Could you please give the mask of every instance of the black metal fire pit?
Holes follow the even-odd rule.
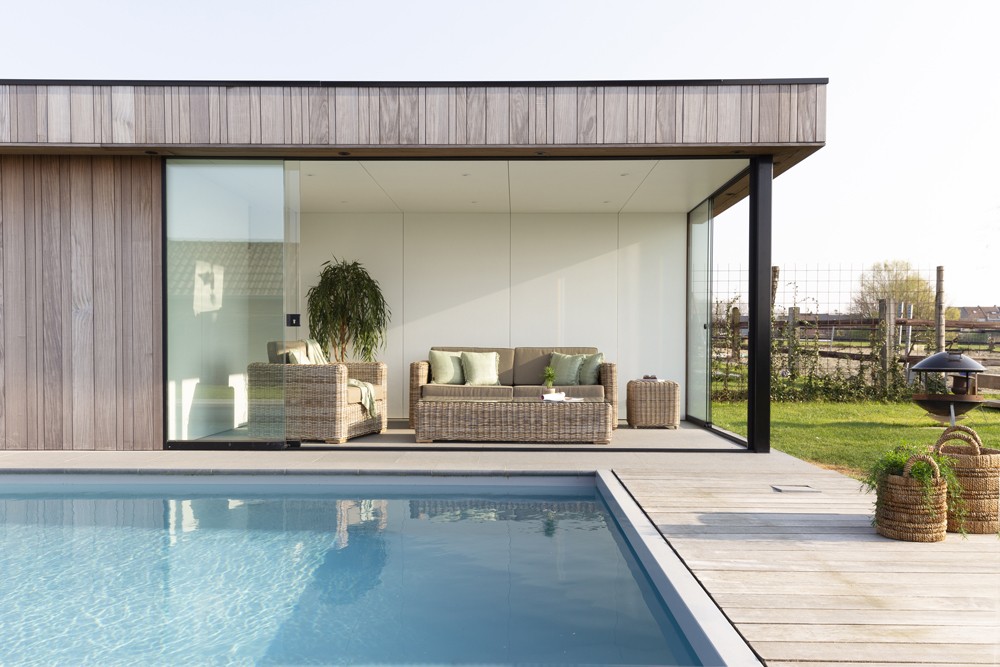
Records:
[[[930,356],[915,364],[911,370],[922,375],[924,393],[914,394],[913,400],[934,417],[943,421],[950,420],[953,424],[956,419],[978,406],[984,401],[984,397],[977,393],[977,374],[987,370],[981,364],[959,352],[943,351]],[[928,388],[928,383],[933,374],[945,374],[945,388],[947,392],[947,377],[951,378],[951,393],[931,393]]]

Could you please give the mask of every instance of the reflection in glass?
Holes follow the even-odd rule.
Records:
[[[167,164],[166,250],[167,332],[167,440],[246,439],[247,404],[246,369],[250,361],[267,361],[267,341],[283,339],[285,237],[284,172],[281,162],[169,160]]]
[[[709,424],[711,420],[710,406],[712,309],[711,298],[712,258],[712,218],[710,201],[706,200],[688,214],[688,280],[687,373],[686,416]]]

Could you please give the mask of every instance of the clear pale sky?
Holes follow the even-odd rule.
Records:
[[[4,37],[0,42],[0,78],[358,81],[693,79],[829,77],[827,146],[775,181],[774,260],[777,264],[857,264],[900,258],[922,267],[946,266],[947,301],[952,305],[1000,304],[1000,165],[1000,87],[997,83],[1000,5],[996,0],[810,2],[805,0],[616,2],[521,0],[338,1],[334,0],[172,0],[164,3],[133,0],[3,2]],[[743,261],[720,242],[720,261]]]

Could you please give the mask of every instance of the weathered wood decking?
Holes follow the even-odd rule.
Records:
[[[861,493],[855,480],[810,466],[775,466],[784,455],[738,457],[740,465],[730,465],[732,457],[714,457],[720,468],[657,470],[618,469],[616,473],[721,608],[769,667],[840,665],[856,663],[887,665],[1000,665],[1000,539],[992,535],[949,536],[945,542],[925,544],[892,541],[876,535],[870,524],[873,496]],[[808,485],[813,491],[775,491],[771,485]]]

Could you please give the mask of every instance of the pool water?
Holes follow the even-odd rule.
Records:
[[[600,498],[592,490],[541,496],[537,489],[477,495],[444,487],[415,489],[403,494],[395,487],[342,490],[304,487],[262,492],[254,487],[217,485],[213,488],[113,491],[17,492],[6,486],[0,499],[0,665],[160,665],[512,664],[691,665],[700,663],[632,554]]]

